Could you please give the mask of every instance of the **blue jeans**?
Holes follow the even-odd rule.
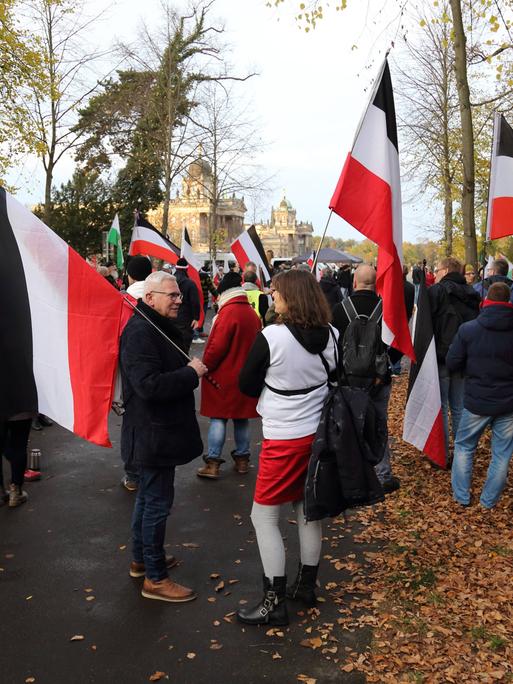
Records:
[[[392,386],[390,384],[381,386],[376,395],[370,394],[375,407],[377,416],[381,418],[387,419],[388,407]],[[388,445],[388,440],[383,458],[375,467],[376,474],[381,484],[393,477],[391,466],[389,446]]]
[[[444,425],[444,430],[447,450],[449,447],[449,408],[451,413],[452,433],[453,439],[456,440],[459,425],[463,409],[464,385],[464,376],[460,373],[450,373],[445,365],[438,364],[438,368],[440,387],[442,410]]]
[[[509,464],[513,451],[513,414],[506,414],[498,416],[482,416],[476,415],[464,409],[455,443],[454,458],[452,469],[452,484],[454,500],[467,506],[470,502],[470,493],[473,459],[474,453],[480,438],[486,427],[490,424],[492,431],[491,449],[492,453],[485,483],[480,498],[480,503],[487,508],[492,508],[497,502],[506,483]]]
[[[226,437],[226,428],[228,419],[220,418],[211,418],[208,433],[208,454],[204,460],[217,461],[222,464],[224,461],[221,456]],[[234,456],[249,456],[250,450],[249,419],[233,419],[234,429],[234,438],[236,447],[232,454]]]
[[[164,543],[166,530],[166,523],[174,498],[174,484],[175,468],[150,468],[142,466],[140,470],[139,486],[132,518],[132,540],[133,560],[139,563],[144,563],[146,577],[153,581],[160,581],[168,576],[165,559]]]

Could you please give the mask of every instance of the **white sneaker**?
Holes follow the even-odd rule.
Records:
[[[203,339],[199,338],[196,338],[192,340],[192,343],[197,344],[205,344],[205,341]]]

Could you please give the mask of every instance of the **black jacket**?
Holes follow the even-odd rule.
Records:
[[[375,504],[385,498],[373,466],[382,459],[388,439],[386,421],[379,421],[368,393],[358,388],[342,387],[332,389],[326,401],[314,441],[306,479],[304,509],[307,521],[337,516],[347,508]]]
[[[123,428],[124,448],[140,463],[149,467],[168,467],[188,463],[202,453],[203,446],[196,417],[194,391],[200,382],[196,371],[187,365],[187,360],[147,321],[135,311],[125,328],[121,337],[120,356],[125,412],[123,418]],[[153,321],[170,339],[179,344],[182,340],[180,332],[172,321],[162,316],[139,299],[137,307]]]
[[[475,320],[461,325],[451,345],[446,360],[448,370],[452,372],[457,371],[463,372],[465,377],[464,394],[464,405],[467,410],[476,415],[492,416],[513,413],[513,304],[497,304],[485,306]]]
[[[325,277],[323,276],[320,280],[319,284],[328,303],[331,310],[332,311],[337,304],[342,301],[342,295],[341,290],[339,285],[334,278],[330,277]]]
[[[467,285],[463,275],[456,272],[450,272],[439,282],[428,288],[428,292],[433,326],[437,359],[440,364],[444,364],[446,355],[451,344],[461,323],[473,320],[479,313],[480,299],[479,295],[472,286]]]
[[[200,300],[198,290],[194,281],[190,279],[184,270],[177,269],[175,276],[183,298],[178,313],[177,323],[189,327],[193,320],[199,320],[200,316]]]

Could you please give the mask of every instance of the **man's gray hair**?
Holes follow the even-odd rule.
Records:
[[[176,282],[176,277],[164,271],[157,271],[152,273],[145,279],[144,284],[144,294],[146,295],[156,287],[160,286],[164,281],[169,280]]]

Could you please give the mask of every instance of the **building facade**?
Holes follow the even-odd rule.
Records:
[[[305,254],[312,251],[313,225],[309,222],[298,221],[296,211],[284,195],[278,207],[271,210],[271,218],[269,222],[254,225],[266,251],[271,249],[276,257],[292,257]]]
[[[212,211],[213,182],[211,168],[207,161],[200,157],[190,164],[182,181],[181,191],[177,192],[176,197],[170,201],[168,225],[168,236],[175,244],[180,244],[182,231],[186,226],[194,248],[196,252],[209,252],[210,246],[209,236],[210,226],[213,222]],[[246,211],[244,200],[233,195],[229,197],[223,197],[219,199],[217,209],[217,230],[218,240],[217,249],[221,251],[229,248],[229,244],[244,230],[244,218]],[[156,225],[161,225],[163,212],[162,206],[147,213],[149,220]]]
[[[210,227],[213,223],[212,209],[213,183],[211,166],[201,157],[201,150],[198,158],[189,165],[182,181],[181,189],[170,202],[168,218],[168,237],[176,244],[180,245],[183,227],[187,227],[194,251],[208,253],[210,249]],[[313,228],[311,223],[297,221],[296,211],[284,195],[278,207],[272,208],[270,221],[255,225],[265,250],[273,250],[275,257],[291,257],[304,254],[312,250],[312,242]],[[217,251],[229,251],[231,242],[250,225],[244,223],[244,217],[247,210],[243,198],[234,195],[219,199],[217,209]],[[156,226],[162,226],[163,206],[148,212],[148,220]]]

